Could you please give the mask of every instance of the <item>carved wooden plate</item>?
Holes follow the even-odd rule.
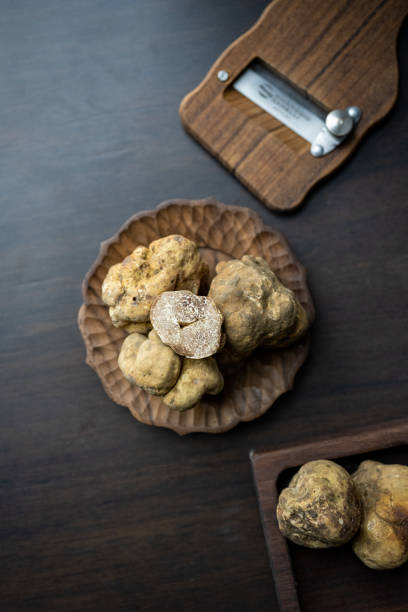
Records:
[[[127,381],[118,367],[117,360],[126,332],[113,326],[101,297],[101,286],[109,268],[131,253],[137,245],[147,245],[153,240],[171,234],[178,233],[196,242],[210,269],[210,278],[214,275],[215,265],[221,260],[240,258],[245,254],[264,257],[285,286],[293,290],[307,312],[310,323],[314,318],[314,306],[307,286],[305,269],[294,257],[285,239],[280,232],[264,225],[260,218],[248,208],[224,205],[212,199],[195,201],[174,200],[163,203],[156,210],[137,214],[129,219],[116,235],[101,244],[99,255],[83,281],[82,289],[84,302],[79,311],[78,322],[86,347],[86,362],[97,372],[108,395],[118,404],[128,407],[134,417],[143,423],[169,428],[180,434],[195,432],[221,433],[230,429],[242,421],[252,420],[264,414],[281,394],[291,389],[295,375],[307,356],[309,342],[307,338],[293,347],[276,350],[256,350],[240,369],[239,375],[225,375],[225,388],[219,396],[207,396],[194,408],[181,413],[169,408],[157,397],[150,395]]]

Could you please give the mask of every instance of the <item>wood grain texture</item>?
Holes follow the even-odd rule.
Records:
[[[194,432],[221,433],[230,429],[242,421],[250,421],[264,414],[279,396],[292,388],[295,375],[307,356],[309,344],[308,338],[286,349],[274,350],[256,350],[235,373],[224,373],[224,390],[216,396],[204,396],[197,406],[184,412],[170,409],[159,397],[153,396],[127,381],[119,368],[117,361],[126,332],[113,326],[101,296],[102,283],[110,267],[124,259],[139,245],[148,246],[152,241],[174,233],[183,235],[196,243],[210,270],[209,281],[215,274],[215,266],[220,260],[239,259],[245,254],[263,257],[284,285],[291,289],[305,309],[310,323],[314,321],[314,306],[307,286],[305,269],[294,257],[282,233],[264,225],[260,218],[247,208],[226,206],[213,199],[198,201],[177,200],[163,203],[156,210],[138,214],[129,219],[115,236],[102,244],[97,260],[84,279],[83,286],[84,303],[79,311],[78,322],[87,350],[86,362],[97,372],[108,395],[117,403],[128,407],[134,417],[145,424],[167,427],[182,435]]]
[[[402,21],[408,10],[406,0],[362,0],[357,2],[326,0],[275,0],[265,10],[255,25],[225,50],[212,67],[200,85],[183,99],[180,108],[180,116],[185,129],[190,133],[258,198],[271,209],[288,210],[298,207],[313,186],[340,166],[352,153],[368,130],[388,113],[394,104],[397,95],[398,69],[396,55],[396,40]],[[363,110],[362,118],[351,136],[333,152],[320,158],[314,158],[310,153],[310,144],[232,89],[231,84],[254,59],[260,59],[272,69],[296,86],[306,96],[319,102],[327,111],[357,105]],[[219,70],[226,70],[230,77],[225,84],[216,79]]]
[[[385,424],[382,428],[369,429],[328,440],[314,440],[309,443],[269,450],[251,452],[251,458],[263,527],[275,583],[282,612],[300,612],[299,596],[302,586],[294,576],[288,542],[281,534],[277,523],[276,510],[280,489],[278,481],[283,472],[289,468],[298,468],[306,462],[321,459],[329,459],[337,462],[351,456],[357,456],[353,465],[354,471],[364,455],[371,452],[370,459],[382,461],[381,451],[393,447],[404,447],[393,461],[408,464],[408,421],[401,421],[390,426]],[[320,553],[321,561],[321,574],[314,579],[317,584],[321,583],[320,592],[324,591],[324,565],[338,555],[344,562],[339,564],[343,575],[342,579],[343,589],[338,591],[335,599],[330,598],[330,605],[332,610],[343,610],[347,607],[363,612],[403,610],[406,603],[404,592],[408,597],[408,589],[402,589],[397,597],[392,597],[391,593],[396,584],[401,584],[408,576],[408,566],[400,567],[394,572],[380,572],[371,570],[356,562],[351,549],[349,545],[338,549],[329,550],[329,556],[318,550],[309,555],[317,562]],[[310,550],[291,544],[292,555],[295,556],[300,550],[305,558]],[[359,581],[359,572],[362,577],[357,598],[350,586],[351,582]],[[380,593],[389,593],[382,600],[378,600],[378,584],[382,582]],[[349,578],[348,568],[358,576],[355,580]],[[314,604],[323,606],[321,594]],[[347,563],[347,553],[351,562]],[[366,588],[360,588],[364,582]]]
[[[273,215],[181,128],[178,113],[181,98],[203,78],[213,60],[257,20],[267,0],[154,0],[71,0],[21,0],[1,2],[0,39],[0,182],[0,295],[1,299],[0,402],[0,599],[2,612],[249,612],[276,612],[278,607],[248,459],[249,449],[295,445],[406,419],[408,400],[408,282],[407,202],[408,23],[404,24],[399,43],[400,89],[395,109],[362,143],[357,156],[309,195],[307,204],[294,215]],[[82,299],[81,281],[98,254],[100,241],[113,235],[125,220],[169,198],[203,198],[212,195],[222,202],[248,207],[287,237],[296,258],[308,269],[308,282],[317,310],[308,358],[298,373],[293,390],[281,396],[263,417],[239,425],[221,436],[201,434],[180,437],[167,429],[136,424],[128,409],[112,404],[95,372],[84,364],[85,349],[76,321]],[[325,575],[325,612],[342,600],[345,565]],[[321,571],[321,557],[303,558],[297,553],[295,570],[300,577],[303,595]],[[361,580],[360,595],[370,594],[370,585]],[[379,581],[379,603],[388,594]],[[315,603],[320,593],[309,593]]]

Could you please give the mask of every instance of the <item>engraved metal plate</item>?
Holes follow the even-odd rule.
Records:
[[[233,88],[278,120],[311,144],[311,154],[317,157],[324,155],[332,151],[346,138],[360,118],[361,114],[360,109],[354,106],[350,107],[345,110],[336,110],[328,112],[313,101],[303,95],[289,83],[268,69],[261,62],[255,61],[233,83]]]

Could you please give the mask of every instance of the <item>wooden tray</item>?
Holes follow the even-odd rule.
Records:
[[[354,554],[350,544],[334,549],[314,550],[295,545],[281,535],[276,518],[276,508],[279,494],[294,474],[305,462],[318,459],[333,459],[351,472],[355,471],[362,460],[371,459],[387,463],[408,464],[408,421],[397,422],[336,438],[315,441],[306,444],[266,451],[254,451],[250,453],[263,527],[280,607],[283,612],[318,611],[342,612],[346,610],[362,612],[405,612],[408,608],[408,563],[394,570],[378,571],[367,568]]]
[[[295,375],[307,356],[309,342],[307,338],[290,348],[277,350],[258,350],[247,360],[237,376],[226,375],[224,391],[218,396],[205,396],[198,406],[182,413],[170,409],[157,397],[150,395],[129,383],[118,368],[117,359],[126,332],[112,326],[107,310],[101,299],[101,286],[109,268],[132,252],[137,245],[147,245],[153,240],[170,234],[179,233],[196,242],[213,275],[216,263],[221,260],[240,258],[245,254],[262,256],[285,285],[293,290],[306,310],[310,323],[314,318],[314,308],[307,286],[305,269],[295,258],[281,233],[265,225],[255,213],[244,207],[226,206],[212,199],[197,201],[174,200],[164,203],[155,210],[138,214],[130,218],[117,234],[102,244],[96,261],[84,279],[82,290],[84,302],[79,311],[78,322],[86,347],[86,361],[97,373],[108,395],[117,403],[128,407],[134,417],[143,423],[170,428],[180,434],[195,432],[221,433],[241,422],[251,420],[263,415],[281,394],[291,389]]]
[[[402,21],[408,10],[407,0],[374,1],[370,0],[275,0],[268,5],[255,25],[229,46],[216,61],[202,82],[182,100],[180,115],[184,128],[269,208],[283,211],[298,207],[312,187],[336,169],[350,156],[369,129],[389,112],[397,98],[398,70],[396,54],[396,40]],[[357,105],[362,109],[362,117],[352,135],[333,152],[323,157],[315,158],[309,152],[310,144],[233,89],[230,84],[257,58],[305,95],[316,101],[327,111]],[[218,71],[226,72],[228,79],[220,81]]]

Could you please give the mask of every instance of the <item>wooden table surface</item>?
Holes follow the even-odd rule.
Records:
[[[181,129],[177,110],[183,95],[197,85],[220,52],[255,21],[267,3],[259,0],[171,0],[72,0],[2,1],[0,14],[1,340],[1,492],[0,609],[8,612],[35,611],[275,611],[277,606],[256,500],[248,454],[251,449],[308,441],[351,431],[366,424],[382,426],[407,414],[408,296],[407,186],[408,28],[404,27],[399,40],[400,95],[393,113],[369,135],[352,159],[335,175],[315,190],[298,213],[283,217],[267,210]],[[297,378],[294,390],[279,399],[266,416],[218,436],[201,434],[182,438],[170,431],[141,425],[106,396],[96,375],[84,362],[85,350],[76,325],[81,280],[96,256],[100,242],[114,233],[129,216],[172,197],[199,198],[212,195],[225,203],[247,205],[284,233],[298,258],[305,264],[317,311],[310,356]]]

